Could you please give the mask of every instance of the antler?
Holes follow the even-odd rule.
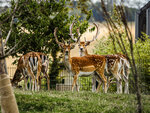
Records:
[[[96,35],[92,38],[96,39],[97,39],[97,38],[99,34],[99,28],[96,23],[93,23],[97,29]]]
[[[70,34],[69,35],[71,36],[72,40],[75,40],[73,41],[78,42],[81,36],[80,31],[79,33],[79,28],[77,28],[78,38],[76,38],[78,39],[74,38],[74,34],[72,34],[72,32],[73,26],[75,22],[73,22],[70,26]]]
[[[93,39],[88,41],[86,41],[86,38],[84,36],[85,42],[91,42],[92,42],[97,39],[97,37],[99,33],[99,29],[97,25],[95,24],[97,23],[92,23],[95,25],[96,29],[97,29],[96,34],[97,35],[93,36]]]
[[[64,44],[64,43],[59,42],[56,34],[58,27],[56,27],[54,31],[54,36],[57,44],[61,46],[65,45]]]
[[[73,26],[75,22],[73,22],[70,26],[69,30],[70,28],[70,34],[69,35],[71,36],[72,40],[76,41],[78,40],[74,38],[74,34],[72,34],[72,32]]]

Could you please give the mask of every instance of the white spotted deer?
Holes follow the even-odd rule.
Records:
[[[40,57],[42,61],[42,63],[41,72],[42,72],[44,76],[40,76],[40,79],[44,78],[43,77],[47,79],[47,86],[49,91],[50,89],[50,78],[48,74],[47,73],[49,65],[49,59],[47,55],[41,52],[36,52]],[[40,83],[41,84],[41,80],[39,81]],[[40,86],[41,86],[42,85],[40,85]]]
[[[96,27],[97,28],[96,35],[94,36],[92,40],[88,41],[87,42],[85,38],[85,41],[85,42],[79,40],[78,44],[79,48],[79,53],[81,57],[84,56],[85,56],[89,55],[87,50],[86,47],[87,46],[91,43],[89,42],[95,41],[93,39],[95,39],[96,39],[99,33],[98,31],[99,31],[97,26],[94,22],[94,24]],[[96,90],[96,85],[95,82],[96,84],[96,80],[97,76],[96,73],[93,73],[92,78],[92,92],[95,92]],[[76,40],[78,39],[74,38],[74,34],[72,32],[73,26],[75,22],[73,22],[70,26],[70,35],[72,39],[76,42],[78,41]],[[79,29],[77,29],[78,37],[80,37],[80,34]],[[91,74],[87,75],[87,77],[92,75],[89,75]]]
[[[41,70],[42,64],[42,62],[40,56],[35,52],[30,52],[26,54],[22,56],[21,56],[18,62],[17,69],[13,78],[11,82],[13,84],[11,85],[16,85],[17,83],[18,82],[22,80],[23,79],[24,79],[25,85],[25,89],[28,90],[27,84],[28,78],[31,78],[32,82],[32,91],[35,91],[33,90],[38,91],[39,89],[39,78]],[[23,75],[22,79],[20,75],[21,74]],[[19,78],[20,76],[20,80]],[[31,82],[29,83],[31,84]],[[29,86],[31,87],[31,85]]]
[[[128,83],[129,69],[129,63],[127,59],[124,55],[120,54],[115,54],[117,55],[102,55],[106,58],[106,62],[107,66],[106,72],[108,76],[108,88],[110,84],[110,81],[113,79],[109,80],[109,76],[112,75],[113,75],[114,79],[115,77],[117,81],[117,93],[122,93],[122,78],[124,79],[125,83],[125,89],[124,93],[129,93],[128,87]],[[79,48],[79,52],[80,56],[87,56],[89,55],[87,50],[87,46],[89,46],[91,42],[94,42],[92,41],[96,40],[98,33],[99,35],[99,30],[97,25],[94,23],[95,26],[97,30],[96,33],[95,38],[94,36],[92,40],[87,41],[85,37],[85,41],[80,42],[80,40],[78,44]],[[94,77],[93,78],[93,87],[95,87],[95,84],[94,84],[96,81]],[[70,30],[72,33],[73,25],[74,23],[73,22],[70,28],[72,30]],[[78,30],[77,28],[78,36],[80,36],[79,28]],[[72,36],[71,37],[76,43],[76,39]],[[99,82],[98,88],[99,90],[100,84]],[[71,32],[70,34],[72,34]]]
[[[100,78],[104,84],[104,92],[107,93],[107,82],[105,77],[104,72],[106,61],[105,57],[104,56],[96,55],[90,55],[82,57],[70,57],[70,50],[74,48],[76,44],[79,41],[80,37],[77,38],[77,42],[75,43],[70,43],[70,42],[67,44],[60,42],[59,42],[56,34],[57,30],[57,28],[55,28],[54,32],[54,36],[57,44],[59,45],[62,50],[63,48],[63,61],[66,68],[72,75],[74,78],[72,85],[72,92],[73,90],[75,85],[77,85],[77,81],[78,77],[85,75],[85,76],[93,73],[97,73],[99,79],[98,79],[100,82]],[[76,86],[77,90],[78,92],[78,89]]]

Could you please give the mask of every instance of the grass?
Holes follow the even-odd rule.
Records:
[[[134,113],[137,111],[135,110],[136,106],[135,95],[131,94],[130,95],[120,94],[109,94],[100,93],[102,94],[96,93],[94,93],[86,91],[78,92],[80,93],[74,92],[75,93],[70,92],[66,92],[52,91],[48,92],[42,91],[34,93],[29,91],[24,91],[26,92],[19,90],[15,90],[15,93],[20,113]],[[145,113],[146,113],[150,112],[150,95],[144,95],[142,96],[143,100],[143,108]]]

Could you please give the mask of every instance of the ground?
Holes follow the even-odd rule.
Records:
[[[89,91],[75,92],[68,92],[52,91],[48,92],[46,91],[34,92],[18,90],[15,89],[15,93],[20,112],[21,113],[135,113],[136,111],[136,102],[135,98],[136,96],[132,94],[114,94],[106,93],[108,94],[100,93],[93,93]],[[149,108],[150,102],[150,95],[142,95],[142,101],[143,105],[144,113],[150,113],[150,106]]]

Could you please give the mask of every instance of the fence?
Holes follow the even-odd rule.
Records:
[[[147,94],[149,94],[150,90],[150,81],[149,83],[150,79],[150,59],[148,58],[149,59],[139,60],[140,64],[136,64],[139,66],[137,66],[138,70],[139,78],[140,79],[139,84],[141,88],[141,91]],[[56,84],[55,85],[51,83],[50,86],[54,85],[54,90],[63,91],[70,91],[72,86],[73,81],[73,77],[65,70],[61,70],[63,71],[60,71],[59,76],[56,77],[55,82]],[[77,83],[79,87],[80,90],[86,90],[91,91],[92,87],[92,76],[88,77],[79,77]],[[131,94],[133,91],[133,94],[135,89],[134,84],[134,78],[131,73],[129,77],[129,87]],[[16,68],[17,67],[8,67],[7,70],[8,68],[8,73],[10,76],[10,78],[12,78],[15,72]],[[111,86],[108,91],[109,92],[115,92],[116,90],[116,84],[114,83],[115,84],[111,84]],[[42,80],[42,84],[41,88],[45,90],[46,88],[47,90],[47,86],[46,79],[44,79]],[[23,82],[21,82],[21,85],[23,85]],[[75,87],[74,89],[76,89]]]
[[[56,83],[56,90],[63,91],[67,91],[71,90],[72,85],[73,81],[73,79],[72,75],[65,70],[62,70],[59,75],[58,81],[60,82]],[[91,90],[92,88],[92,76],[88,76],[90,77],[79,77],[77,81],[77,83],[79,90]],[[75,87],[74,89],[76,89]]]
[[[7,67],[8,74],[10,77],[12,79],[14,75],[17,68],[15,67]]]

